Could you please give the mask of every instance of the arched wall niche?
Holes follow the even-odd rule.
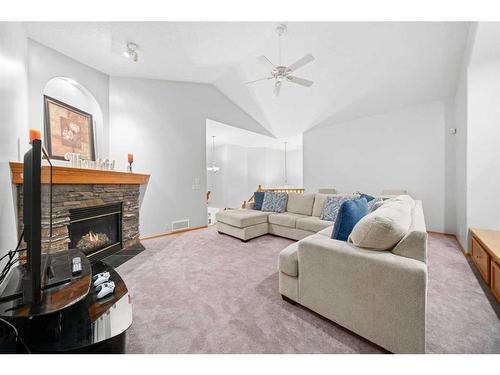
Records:
[[[45,85],[43,90],[43,94],[88,113],[92,115],[93,123],[93,128],[95,151],[96,158],[103,157],[101,150],[103,150],[104,132],[104,123],[103,114],[101,108],[93,94],[85,87],[73,79],[68,77],[56,77],[49,80]]]

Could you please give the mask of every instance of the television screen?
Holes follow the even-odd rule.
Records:
[[[24,235],[27,250],[25,270],[23,280],[23,299],[25,303],[36,303],[41,300],[42,290],[61,280],[55,280],[52,271],[52,254],[54,250],[53,242],[56,238],[53,226],[53,210],[52,163],[40,140],[33,140],[31,149],[24,155],[24,168],[23,173],[24,177],[23,190],[23,213]]]
[[[23,291],[23,299],[24,303],[38,303],[41,299],[41,199],[41,165],[42,145],[41,141],[36,139],[32,141],[32,147],[24,156],[23,183],[23,222],[24,238],[27,250],[26,255],[27,259],[22,283]]]

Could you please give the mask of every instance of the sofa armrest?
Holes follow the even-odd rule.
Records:
[[[415,230],[407,233],[400,242],[396,245],[392,251],[393,254],[398,255],[404,257],[410,258],[426,263],[427,261],[427,240],[428,236],[427,232]]]
[[[299,242],[298,253],[299,277],[299,302],[305,306],[393,352],[402,353],[417,353],[425,351],[425,323],[427,276],[427,265],[421,261],[396,255],[388,251],[374,251],[359,248],[349,243],[330,239],[317,233]]]

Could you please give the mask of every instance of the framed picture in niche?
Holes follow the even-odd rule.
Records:
[[[55,159],[64,160],[65,153],[79,153],[82,158],[95,161],[95,150],[93,130],[93,120],[92,115],[74,107],[48,96],[44,96],[44,110],[45,142],[50,157]]]

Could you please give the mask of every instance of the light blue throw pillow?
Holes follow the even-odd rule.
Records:
[[[264,198],[261,210],[265,212],[272,212],[281,213],[285,212],[287,199],[287,193],[283,192],[273,192],[265,191]]]
[[[335,221],[339,211],[340,207],[345,201],[352,200],[358,198],[357,196],[328,196],[325,201],[324,207],[320,219],[328,221]]]

